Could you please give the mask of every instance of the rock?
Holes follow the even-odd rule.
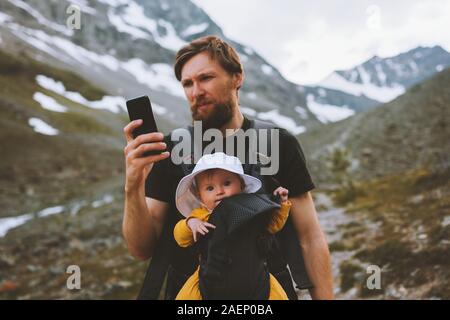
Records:
[[[27,265],[27,270],[30,272],[36,272],[42,269],[40,268],[42,267],[40,267],[33,265]]]
[[[450,225],[450,216],[446,216],[448,217],[445,217],[441,223],[442,228],[443,227],[447,227],[446,226]]]
[[[64,269],[60,267],[53,266],[49,268],[49,270],[50,274],[54,275],[58,275],[64,273]]]
[[[414,196],[409,199],[408,202],[412,204],[417,204],[421,203],[424,199],[425,198],[424,195],[419,194],[419,195]]]
[[[418,237],[419,240],[423,240],[427,239],[427,235],[425,234],[419,234]]]
[[[128,288],[132,286],[132,283],[128,281],[119,281],[117,284],[117,286],[124,289]]]
[[[84,244],[78,239],[75,238],[75,239],[70,240],[69,244],[69,248],[78,250],[83,251],[85,248]]]
[[[372,156],[372,149],[368,148],[364,148],[362,151],[362,156],[364,157],[368,157]]]
[[[6,280],[0,284],[0,293],[12,292],[18,289],[20,286],[17,282]]]
[[[15,262],[15,260],[14,258],[10,256],[5,255],[1,257],[0,258],[0,269],[4,268],[8,268],[13,266]]]

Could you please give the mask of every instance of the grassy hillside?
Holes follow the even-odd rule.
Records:
[[[39,86],[35,79],[37,75],[45,75],[63,83],[67,90],[78,92],[86,98],[92,100],[100,100],[106,93],[77,76],[69,72],[53,68],[30,59],[26,55],[12,56],[0,51],[0,143],[2,156],[0,162],[0,201],[2,205],[0,216],[7,216],[38,209],[63,202],[84,190],[86,185],[112,175],[120,175],[123,171],[122,149],[124,142],[122,135],[122,128],[127,120],[125,116],[119,116],[108,111],[95,110],[74,102]],[[68,112],[60,113],[43,109],[33,98],[33,94],[38,91],[52,97],[61,104],[68,107]],[[30,117],[37,117],[60,131],[60,135],[50,136],[37,133],[27,124]]]
[[[437,176],[426,169],[416,169],[397,175],[388,175],[358,185],[358,195],[347,203],[346,210],[353,221],[342,227],[343,238],[329,245],[332,252],[349,251],[354,252],[353,258],[341,264],[340,269],[343,282],[340,286],[346,291],[355,286],[360,297],[409,298],[431,298],[450,299],[450,219],[450,170]],[[365,281],[368,276],[365,271],[366,265],[378,265],[382,270],[382,290],[369,291],[365,287]],[[334,195],[340,194],[340,191],[333,191]]]

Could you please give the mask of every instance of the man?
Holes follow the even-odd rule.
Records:
[[[173,298],[183,281],[175,279],[188,276],[195,269],[197,262],[193,253],[172,246],[170,250],[158,249],[158,243],[163,241],[173,242],[172,227],[182,216],[175,210],[175,188],[183,174],[172,162],[167,151],[159,155],[141,157],[142,153],[151,150],[171,150],[172,145],[169,136],[164,137],[162,133],[154,133],[142,135],[133,140],[132,131],[142,123],[134,120],[123,129],[128,143],[124,150],[126,161],[125,203],[123,226],[123,233],[130,253],[139,260],[147,260],[155,254],[164,255],[169,265],[168,289],[171,293],[165,297]],[[182,85],[190,106],[193,120],[202,121],[203,129],[218,128],[226,138],[226,129],[248,129],[252,122],[242,115],[239,106],[238,92],[244,81],[244,72],[236,51],[218,37],[210,36],[197,39],[184,47],[176,54],[175,75]],[[310,191],[314,186],[308,173],[302,151],[296,139],[285,130],[280,130],[280,170],[274,177],[290,191],[290,199],[292,203],[291,218],[299,243],[298,248],[303,254],[308,275],[313,285],[309,292],[313,299],[333,299],[333,284],[328,247],[323,233],[320,227]]]

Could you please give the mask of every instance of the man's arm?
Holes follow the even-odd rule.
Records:
[[[130,253],[135,257],[141,260],[145,260],[152,256],[155,245],[161,233],[163,224],[163,219],[166,215],[168,210],[168,203],[145,197],[145,182],[155,163],[169,157],[170,152],[164,152],[158,155],[148,156],[143,156],[145,151],[158,150],[166,150],[166,144],[162,141],[164,137],[163,133],[155,132],[141,135],[133,139],[133,131],[143,123],[141,119],[132,121],[124,127],[124,133],[127,141],[127,145],[124,149],[126,171],[125,192],[125,200],[124,217],[122,227],[122,231]]]
[[[161,234],[164,220],[164,218],[167,214],[169,205],[165,202],[150,198],[145,197],[145,191],[141,185],[140,190],[135,191],[131,190],[125,190],[125,203],[124,216],[122,230],[129,251],[131,255],[140,260],[146,260],[152,256],[156,244]]]
[[[333,279],[331,267],[331,261],[327,242],[324,234],[320,227],[311,193],[309,192],[290,198],[292,203],[291,214],[296,231],[300,241],[307,271],[310,278],[314,286],[310,291],[312,299],[334,299],[333,286]]]

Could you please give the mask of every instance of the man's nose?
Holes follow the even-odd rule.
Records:
[[[203,96],[204,95],[204,91],[202,87],[199,83],[195,82],[194,82],[192,90],[192,94],[193,98],[198,99],[198,98]]]

